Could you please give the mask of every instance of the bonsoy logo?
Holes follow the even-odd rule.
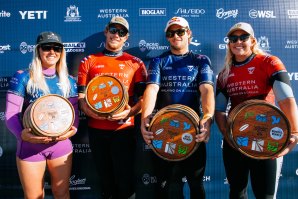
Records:
[[[41,19],[47,19],[47,12],[49,11],[19,11],[19,12],[21,16],[22,20],[26,20],[26,19],[30,20]]]

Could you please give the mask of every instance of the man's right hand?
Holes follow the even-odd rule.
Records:
[[[149,123],[150,121],[148,117],[144,119],[142,119],[141,126],[141,130],[143,138],[147,144],[151,144],[151,142],[154,137],[153,134],[154,136],[153,132],[147,131],[148,127],[149,127]]]

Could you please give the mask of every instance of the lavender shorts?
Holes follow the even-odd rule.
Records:
[[[35,144],[23,141],[18,141],[16,154],[20,159],[31,162],[35,162],[49,160],[61,157],[65,155],[70,153],[73,150],[71,141],[68,138],[67,140],[55,142],[47,144]]]

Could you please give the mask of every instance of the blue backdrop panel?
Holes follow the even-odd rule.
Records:
[[[297,56],[298,46],[298,2],[292,0],[234,1],[230,0],[224,1],[209,0],[183,1],[178,0],[164,1],[157,0],[121,1],[96,0],[80,1],[69,0],[63,1],[54,0],[50,1],[20,0],[9,1],[5,0],[0,0],[0,25],[1,29],[0,40],[0,144],[0,198],[22,198],[22,192],[15,163],[15,155],[16,141],[14,137],[6,128],[4,120],[5,98],[9,78],[17,69],[26,68],[31,60],[36,37],[40,32],[48,30],[55,31],[61,35],[67,52],[67,60],[70,73],[76,77],[80,60],[88,54],[97,52],[103,49],[105,39],[103,31],[108,21],[114,16],[122,16],[128,19],[130,26],[130,36],[123,49],[128,52],[140,58],[147,64],[152,57],[156,56],[169,49],[164,33],[165,24],[173,16],[181,16],[187,19],[193,32],[193,39],[189,49],[195,52],[205,54],[210,57],[216,75],[220,71],[224,60],[227,39],[224,35],[234,23],[241,21],[251,23],[254,28],[256,37],[264,50],[279,57],[287,67],[296,99],[298,94],[298,74],[297,70],[298,62]],[[70,180],[70,186],[72,198],[96,198],[96,177],[86,130],[86,119],[84,114],[80,112],[80,124],[78,133],[73,137],[74,157],[72,174]],[[208,199],[228,198],[228,184],[226,180],[222,158],[222,138],[215,123],[212,128],[211,138],[208,144],[207,168],[204,182]],[[296,190],[298,185],[298,156],[296,147],[293,152],[284,157],[284,163],[280,180],[277,198],[288,199],[293,199],[297,198]],[[49,177],[46,173],[45,184],[47,198],[51,198]],[[249,198],[253,198],[251,193]]]

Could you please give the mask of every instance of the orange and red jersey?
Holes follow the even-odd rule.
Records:
[[[258,99],[265,100],[273,104],[275,103],[275,98],[273,92],[273,84],[274,80],[273,76],[278,73],[282,72],[286,72],[285,66],[283,64],[278,58],[274,56],[264,55],[258,55],[252,56],[250,60],[249,60],[244,63],[232,64],[228,77],[224,86],[221,80],[223,79],[222,72],[219,74],[217,84],[217,93],[222,92],[226,97],[231,99],[231,110],[236,106],[242,102],[246,100],[253,99]]]
[[[129,54],[124,52],[118,56],[108,56],[101,52],[97,54],[91,55],[83,59],[79,67],[78,76],[78,89],[79,93],[84,93],[86,87],[90,80],[95,77],[101,75],[109,75],[113,76],[122,82],[125,87],[127,88],[130,99],[128,104],[133,107],[133,102],[132,100],[134,93],[135,88],[138,83],[145,83],[147,76],[146,68],[144,64],[140,59]],[[134,126],[134,118],[130,116],[126,121],[122,120],[117,121],[101,120],[97,120],[90,117],[88,121],[88,126],[92,128],[110,130],[116,130]]]

